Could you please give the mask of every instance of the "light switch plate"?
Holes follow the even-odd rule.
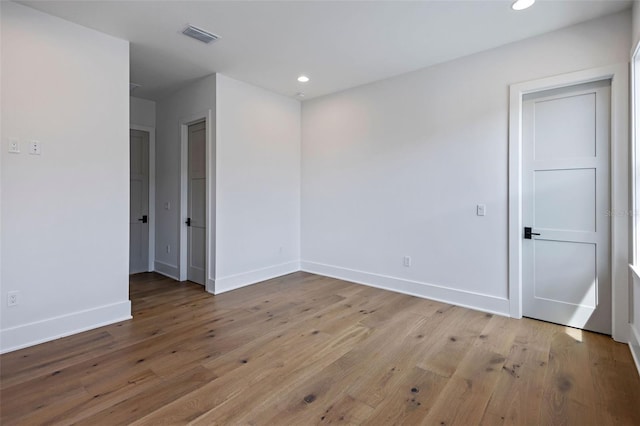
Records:
[[[16,138],[9,138],[9,147],[8,152],[11,153],[16,153],[14,154],[20,153],[20,151],[19,140]]]
[[[486,214],[486,206],[483,204],[478,204],[477,207],[477,216],[485,216]]]

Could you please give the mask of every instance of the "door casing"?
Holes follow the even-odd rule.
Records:
[[[511,317],[522,318],[522,230],[524,225],[522,219],[522,123],[523,95],[551,89],[604,80],[611,79],[611,150],[610,163],[611,178],[610,205],[612,211],[629,212],[629,173],[628,159],[629,153],[628,104],[629,100],[628,85],[628,64],[619,64],[605,67],[576,72],[510,85],[509,141],[509,223],[508,227],[509,269],[508,274],[510,313]],[[629,338],[629,277],[628,273],[629,253],[629,221],[623,217],[618,217],[614,214],[611,221],[611,260],[612,312],[612,336],[616,341],[627,342]]]

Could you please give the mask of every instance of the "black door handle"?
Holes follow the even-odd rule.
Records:
[[[541,234],[532,232],[532,228],[530,227],[525,227],[524,230],[524,239],[532,239],[533,234],[534,235],[538,236]]]
[[[185,223],[189,228],[191,225],[191,218],[187,218],[187,221],[186,219]]]
[[[147,223],[148,221],[148,217],[147,215],[143,215],[142,218],[139,218],[138,221],[141,221],[143,223]]]

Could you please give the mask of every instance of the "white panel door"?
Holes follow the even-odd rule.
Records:
[[[523,229],[523,315],[530,317],[611,335],[610,225],[609,202],[610,81],[602,81],[527,95],[523,101],[523,225],[532,229],[530,233]]]
[[[205,121],[188,126],[188,203],[187,212],[188,216],[187,223],[188,228],[187,241],[188,246],[187,261],[187,279],[201,285],[205,285],[206,245],[206,196],[206,160],[205,156],[206,138]]]
[[[149,134],[143,131],[135,130],[130,130],[130,253],[130,265],[129,270],[130,274],[148,271],[149,249],[149,225],[148,221],[149,199]]]

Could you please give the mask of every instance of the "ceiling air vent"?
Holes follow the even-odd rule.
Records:
[[[214,34],[201,29],[190,25],[181,32],[190,37],[205,43],[210,43],[219,39],[220,37]]]

